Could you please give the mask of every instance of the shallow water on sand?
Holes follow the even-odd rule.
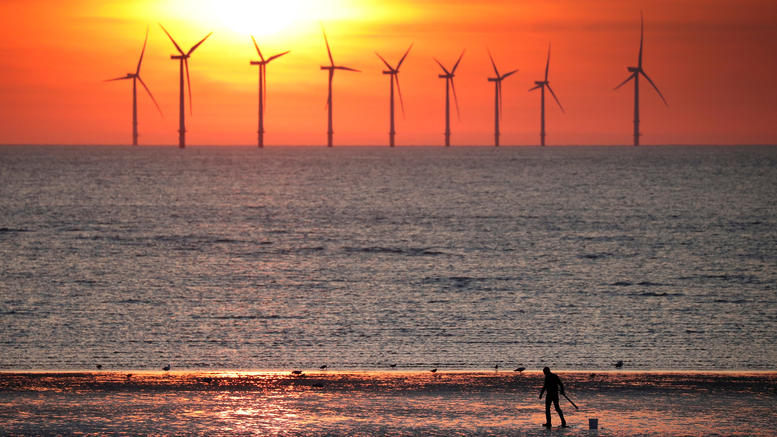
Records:
[[[0,368],[13,369],[138,369],[160,369],[167,363],[175,369],[280,369],[301,368],[370,369],[484,369],[500,362],[503,367],[605,369],[622,359],[626,369],[777,369],[777,147],[521,148],[247,148],[0,147]]]
[[[391,435],[591,435],[614,436],[639,435],[772,435],[777,419],[773,404],[777,391],[777,373],[722,374],[684,373],[560,373],[569,396],[579,407],[577,411],[562,397],[562,407],[571,428],[546,430],[540,426],[544,421],[544,404],[537,397],[542,381],[541,373],[476,372],[432,374],[428,372],[308,373],[298,378],[287,373],[170,373],[136,372],[129,378],[123,373],[29,374],[0,374],[0,423],[5,434],[105,433],[120,434]],[[588,430],[588,418],[598,418],[599,431]]]

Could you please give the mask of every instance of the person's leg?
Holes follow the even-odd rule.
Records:
[[[562,410],[560,409],[558,396],[553,401],[555,409],[560,418],[561,422],[561,426],[566,426],[566,424]]]
[[[546,423],[543,425],[550,427],[551,425],[551,416],[550,409],[551,403],[552,401],[551,396],[547,395],[545,401],[545,405]]]

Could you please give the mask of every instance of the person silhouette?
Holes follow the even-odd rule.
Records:
[[[547,389],[547,395],[545,401],[545,405],[546,423],[542,425],[546,427],[551,427],[551,417],[550,408],[552,402],[561,421],[561,427],[566,427],[567,425],[562,411],[559,405],[559,390],[562,395],[565,395],[563,384],[558,376],[550,371],[549,367],[544,367],[543,372],[545,376],[544,384],[538,397],[542,400],[543,394]]]

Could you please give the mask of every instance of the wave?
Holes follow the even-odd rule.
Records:
[[[350,253],[361,252],[359,253],[381,254],[389,254],[411,256],[430,256],[447,255],[447,253],[436,250],[430,247],[424,248],[402,247],[369,246],[367,247],[353,247],[347,246],[342,249],[346,252]]]

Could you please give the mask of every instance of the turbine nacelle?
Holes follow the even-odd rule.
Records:
[[[398,70],[385,70],[381,73],[390,75],[393,74],[398,74]]]
[[[636,73],[641,71],[642,70],[638,67],[627,67],[627,70],[632,73]]]
[[[189,55],[170,55],[170,58],[173,59],[188,59],[189,57]]]
[[[541,87],[546,85],[549,83],[546,81],[536,81],[534,82],[537,87]]]

